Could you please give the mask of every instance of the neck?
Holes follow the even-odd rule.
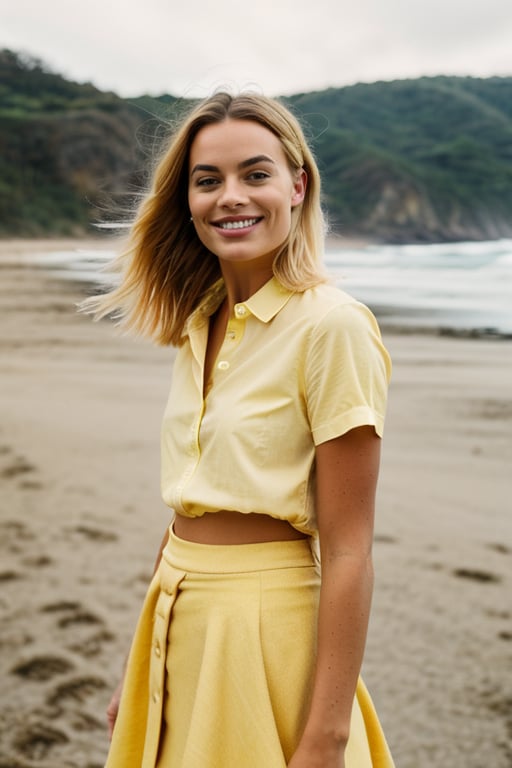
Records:
[[[231,315],[234,305],[245,301],[253,295],[272,278],[273,274],[272,269],[267,267],[260,269],[247,265],[236,265],[236,268],[231,264],[226,265],[221,263],[221,270],[226,288],[227,300],[227,305]]]

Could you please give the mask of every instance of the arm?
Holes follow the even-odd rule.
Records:
[[[344,752],[348,740],[352,705],[362,662],[368,624],[373,584],[373,573],[371,555],[375,497],[380,457],[380,440],[371,426],[354,428],[344,435],[319,445],[316,451],[317,479],[317,509],[322,565],[322,578],[319,607],[317,660],[310,709],[302,739],[288,768],[344,768]]]
[[[112,738],[112,734],[117,717],[123,686],[124,678],[126,667],[126,660],[125,658],[121,679],[113,694],[106,711],[109,734],[109,738]],[[163,550],[167,544],[169,533],[167,529],[161,542],[153,570],[153,576],[155,575],[161,560]]]

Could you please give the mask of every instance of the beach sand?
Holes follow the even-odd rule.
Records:
[[[159,429],[172,367],[173,351],[117,335],[108,320],[97,323],[75,312],[75,303],[86,294],[84,287],[28,265],[22,258],[29,251],[53,250],[55,243],[1,242],[0,247],[0,478],[0,610],[0,768],[100,768],[108,751],[104,712],[120,670],[169,513],[159,496]],[[364,672],[399,768],[505,768],[512,764],[512,521],[511,510],[512,422],[512,343],[385,333],[385,340],[395,360],[381,475],[375,546],[376,586]],[[105,247],[101,240],[87,247]]]

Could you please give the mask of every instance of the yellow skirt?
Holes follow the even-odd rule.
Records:
[[[178,539],[171,531],[159,568],[149,588],[135,634],[127,668],[123,694],[106,768],[285,768],[298,744],[307,716],[315,656],[316,628],[320,578],[307,540],[237,545],[202,545]],[[369,695],[360,679],[354,702],[350,735],[345,758],[346,768],[393,768],[393,762]]]

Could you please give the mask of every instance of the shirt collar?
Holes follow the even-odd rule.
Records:
[[[276,278],[273,277],[246,301],[238,303],[235,307],[244,307],[261,322],[267,323],[275,317],[283,308],[294,292],[282,286]],[[186,322],[182,336],[188,335],[191,330],[196,329],[205,324],[209,318],[217,309],[226,295],[226,291],[223,279],[221,278],[212,285],[199,305],[192,313]]]
[[[246,301],[236,306],[243,306],[252,314],[262,322],[267,323],[271,320],[281,311],[293,294],[292,291],[282,286],[276,278],[272,277],[268,282],[264,284],[261,288]]]

